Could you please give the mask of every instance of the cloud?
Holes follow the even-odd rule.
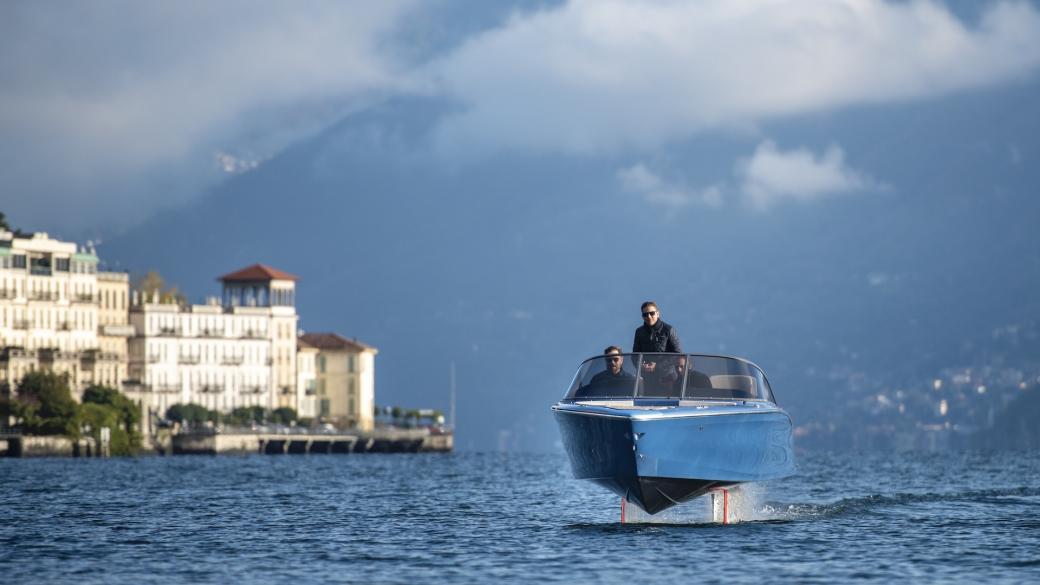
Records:
[[[690,206],[721,207],[729,201],[741,198],[750,209],[763,211],[786,201],[808,201],[836,195],[872,190],[887,190],[887,186],[864,173],[846,165],[844,150],[839,145],[830,145],[819,157],[805,147],[783,152],[771,140],[763,140],[749,157],[740,159],[733,165],[734,185],[727,179],[705,187],[689,187],[683,180],[667,179],[641,162],[618,170],[616,176],[623,190],[639,195],[648,203],[658,205],[675,212]]]
[[[617,171],[617,177],[625,190],[637,194],[649,203],[659,205],[675,211],[691,205],[697,205],[711,207],[719,207],[722,203],[722,189],[716,185],[700,189],[692,189],[680,183],[667,181],[647,168],[644,163],[638,163],[632,166]]]
[[[831,195],[850,193],[870,189],[881,189],[885,187],[868,176],[847,166],[844,160],[844,151],[837,145],[830,146],[819,158],[805,147],[785,152],[779,150],[773,142],[768,140],[760,143],[751,157],[738,162],[735,171],[741,183],[741,190],[752,209],[765,210],[785,200],[807,201]]]
[[[285,3],[233,1],[214,3],[147,3],[118,1],[101,3],[13,3],[0,10],[3,31],[0,40],[0,154],[0,189],[5,193],[4,210],[17,224],[31,229],[41,224],[62,227],[127,222],[146,216],[159,205],[176,203],[221,179],[221,170],[213,161],[221,152],[248,151],[263,159],[301,136],[324,127],[375,91],[401,91],[408,77],[381,44],[413,2],[395,1],[350,4],[334,2]]]
[[[977,23],[964,23],[937,1],[875,2],[856,0],[743,1],[707,0],[701,2],[574,0],[560,7],[514,16],[506,25],[476,36],[429,68],[431,80],[466,107],[439,128],[440,145],[448,152],[479,153],[498,148],[545,152],[599,153],[659,147],[667,142],[708,130],[747,128],[769,119],[860,104],[879,104],[941,96],[951,92],[987,86],[1031,74],[1040,64],[1040,12],[1025,1],[1001,1],[985,6]]]

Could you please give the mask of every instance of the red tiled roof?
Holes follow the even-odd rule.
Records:
[[[366,350],[377,351],[376,348],[363,343],[355,339],[348,339],[334,333],[307,333],[300,336],[299,340],[314,347],[324,350],[346,350],[361,351]]]
[[[258,263],[231,273],[222,276],[217,279],[221,281],[254,281],[287,280],[295,281],[299,280],[297,276],[287,273],[263,264]]]

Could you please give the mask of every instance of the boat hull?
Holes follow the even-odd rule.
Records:
[[[662,408],[657,410],[616,408],[578,404],[558,404],[553,410],[576,478],[593,481],[653,514],[706,493],[711,490],[744,482],[771,480],[791,475],[794,471],[790,417],[776,406],[766,404]]]

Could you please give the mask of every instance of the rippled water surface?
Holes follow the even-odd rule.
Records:
[[[726,526],[703,522],[694,512],[705,506],[674,510],[669,524],[620,524],[619,498],[589,483],[573,480],[563,454],[441,454],[138,458],[126,460],[0,460],[0,580],[5,583],[154,583],[185,582],[285,583],[470,583],[487,581],[632,583],[665,582],[861,581],[1040,582],[1040,453],[916,454],[801,454],[797,477],[749,490],[740,513],[744,521]]]

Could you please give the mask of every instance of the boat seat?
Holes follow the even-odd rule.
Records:
[[[753,397],[757,396],[756,382],[753,377],[745,375],[728,375],[714,375],[710,377],[713,388],[718,389],[734,391],[735,397],[745,394],[749,397]]]

